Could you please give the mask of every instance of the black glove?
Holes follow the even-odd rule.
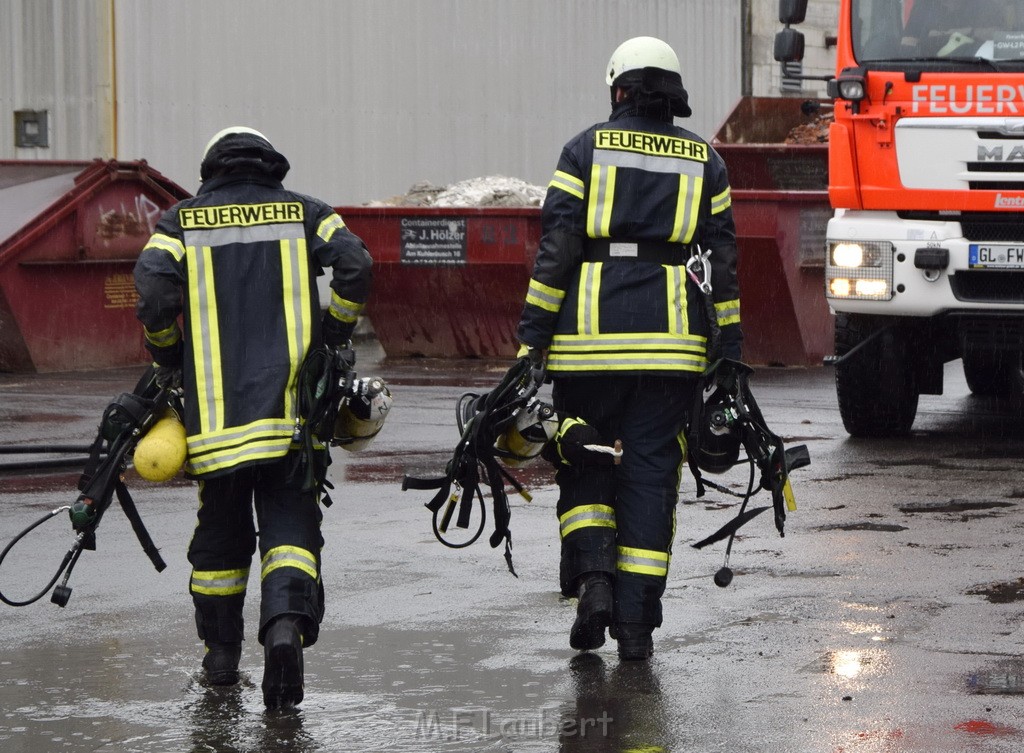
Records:
[[[726,359],[730,359],[736,361],[742,361],[741,357],[742,349],[741,350],[742,340],[733,340],[731,341],[723,341],[721,344],[721,356]]]
[[[517,353],[517,358],[521,358],[525,357],[529,359],[531,367],[531,376],[538,385],[543,381],[545,372],[544,350],[524,344],[522,344]]]
[[[341,346],[330,347],[329,349],[334,360],[334,364],[337,369],[344,372],[349,372],[354,371],[356,360],[356,352],[352,349],[350,341]]]
[[[554,439],[546,444],[542,451],[542,457],[555,465],[570,465],[577,468],[598,465],[612,465],[616,459],[614,455],[600,451],[589,449],[585,445],[594,445],[607,446],[597,429],[578,419],[566,428],[564,420]]]
[[[182,388],[183,381],[183,374],[181,366],[157,366],[155,376],[156,383],[161,389],[174,391]]]

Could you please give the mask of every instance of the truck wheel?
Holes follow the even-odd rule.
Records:
[[[991,352],[975,352],[969,351],[964,353],[962,358],[965,377],[969,388],[973,394],[981,396],[1012,396],[1020,394],[1024,385],[1024,373],[1022,373],[1022,353],[1001,351]]]
[[[907,335],[903,330],[893,327],[881,334],[862,348],[847,361],[836,366],[837,397],[844,426],[850,435],[857,437],[888,437],[908,434],[916,416],[919,393],[914,377]],[[870,317],[837,313],[835,327],[836,356],[843,356],[882,327]]]

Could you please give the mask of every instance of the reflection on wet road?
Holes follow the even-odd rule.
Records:
[[[1024,409],[1012,403],[972,399],[958,374],[947,370],[947,396],[924,399],[913,437],[881,442],[850,440],[841,428],[829,371],[761,369],[751,384],[773,428],[790,442],[807,442],[813,463],[793,476],[798,506],[780,539],[768,519],[749,523],[733,547],[734,582],[723,590],[710,579],[722,563],[723,545],[697,551],[690,546],[736,514],[736,499],[713,492],[696,501],[688,477],[684,482],[662,627],[655,635],[656,657],[648,664],[620,664],[612,641],[597,651],[576,656],[566,641],[575,606],[558,595],[557,489],[542,463],[518,471],[534,499],[511,498],[516,579],[507,572],[503,558],[482,541],[464,550],[447,550],[434,540],[423,493],[400,491],[402,475],[439,473],[455,442],[454,405],[461,392],[487,390],[507,364],[374,361],[361,355],[361,367],[387,378],[396,402],[379,440],[363,455],[336,453],[330,472],[337,489],[324,521],[327,613],[319,642],[307,652],[306,699],[297,711],[266,713],[261,701],[262,653],[250,630],[259,617],[255,603],[245,605],[250,634],[242,655],[243,681],[235,688],[205,688],[196,676],[202,651],[194,634],[185,551],[194,524],[195,494],[190,483],[147,484],[129,472],[127,484],[169,568],[156,574],[116,505],[103,522],[96,551],[85,553],[72,578],[73,596],[64,610],[44,600],[25,608],[0,610],[0,749],[5,753],[51,752],[376,751],[457,753],[587,751],[776,753],[993,753],[1024,750],[1023,575],[1019,553],[1024,522]],[[134,372],[32,377],[0,375],[0,441],[88,443],[106,402],[135,382]],[[77,472],[0,473],[0,545],[48,509],[73,501]],[[0,567],[0,590],[22,596],[43,586],[71,542],[67,519],[57,518],[33,533]],[[715,479],[736,490],[747,483],[743,472]],[[53,394],[65,394],[67,413],[53,411]]]

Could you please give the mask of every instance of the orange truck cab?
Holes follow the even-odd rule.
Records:
[[[839,407],[847,432],[858,437],[907,434],[914,422],[919,395],[943,393],[943,364],[961,358],[970,391],[984,395],[1019,395],[1024,387],[1021,358],[1024,351],[1024,0],[840,0],[836,75],[827,83],[835,114],[829,133],[829,196],[834,212],[826,233],[825,295],[836,316],[835,368]],[[780,0],[780,21],[786,25],[775,39],[775,58],[783,62],[803,59],[803,34],[790,27],[803,21],[808,0]]]

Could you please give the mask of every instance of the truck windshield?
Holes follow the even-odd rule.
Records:
[[[892,63],[925,63],[1006,62],[1008,67],[1019,68],[1013,63],[1024,63],[1024,0],[853,0],[851,25],[854,54],[860,64],[869,64],[873,61]],[[1001,67],[989,64],[983,68]]]

